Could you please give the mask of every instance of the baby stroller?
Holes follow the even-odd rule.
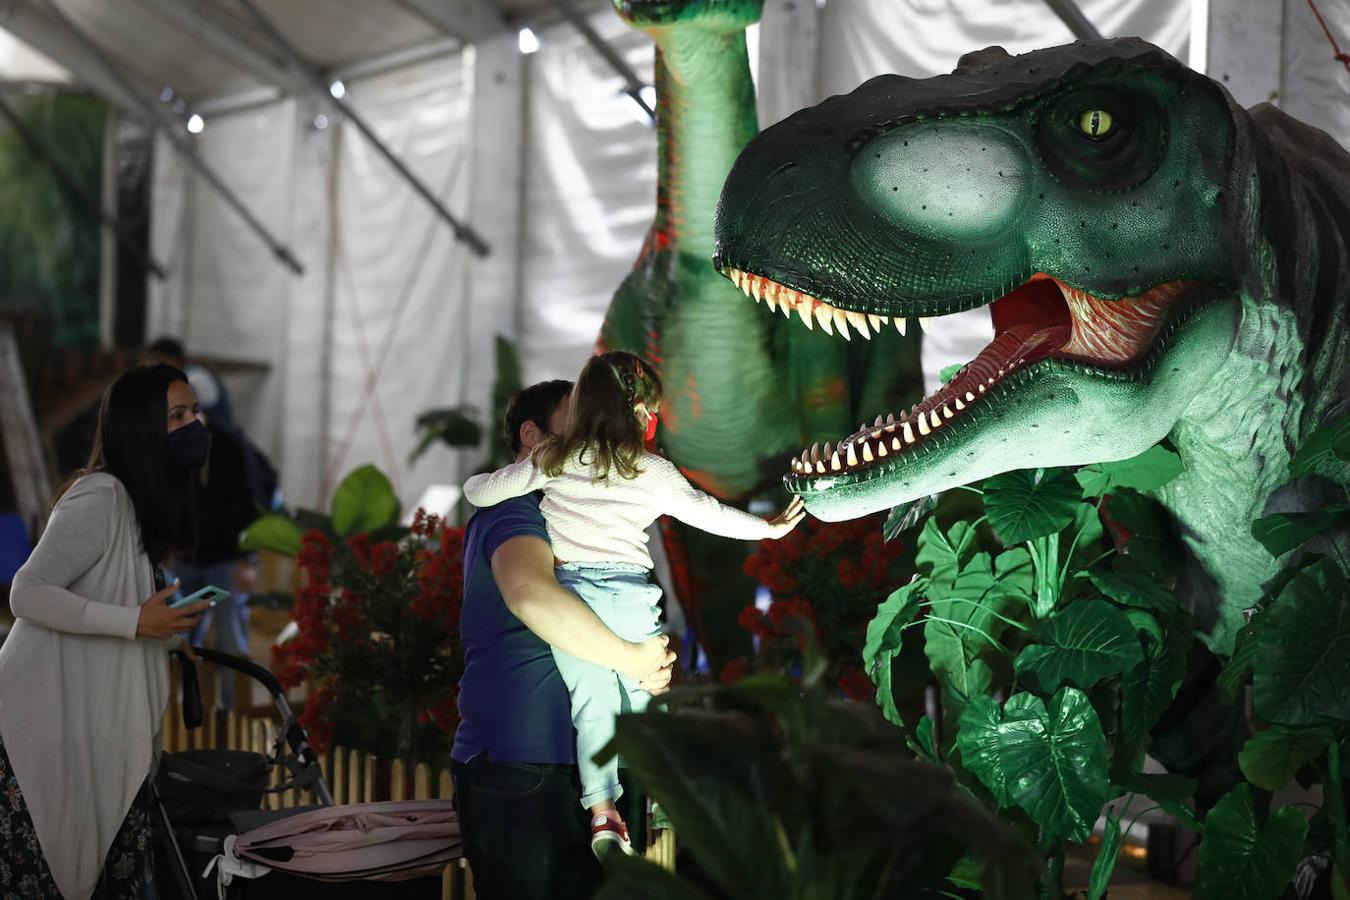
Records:
[[[277,738],[267,754],[227,750],[196,750],[164,754],[152,785],[157,891],[161,900],[182,900],[282,898],[286,900],[361,898],[440,898],[444,865],[463,855],[457,820],[448,800],[415,800],[335,806],[316,755],[273,673],[249,660],[206,648],[193,648],[202,661],[251,677],[266,688],[283,719]],[[204,719],[195,665],[181,656],[183,720],[188,729],[199,727]],[[294,789],[312,791],[316,804],[284,810],[261,810],[263,795]],[[284,784],[268,788],[268,774],[277,765],[285,770]]]

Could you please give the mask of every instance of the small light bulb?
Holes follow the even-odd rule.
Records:
[[[193,113],[189,118],[186,127],[190,134],[200,134],[204,129],[204,119],[198,114]]]
[[[540,46],[540,42],[534,32],[528,27],[522,27],[518,34],[518,45],[519,51],[523,54],[531,54],[537,51]]]
[[[166,85],[162,90],[159,96],[162,102],[170,102],[174,97],[174,91],[172,87]]]
[[[342,99],[346,94],[346,89],[344,83],[340,80],[335,80],[330,84],[329,89],[331,96],[336,99]]]
[[[314,127],[318,130],[323,130],[327,128],[329,124],[329,120],[326,114],[321,113],[315,116],[313,123]]]

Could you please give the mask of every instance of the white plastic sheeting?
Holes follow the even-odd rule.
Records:
[[[290,277],[212,193],[197,184],[167,150],[156,155],[153,250],[173,268],[169,282],[152,286],[151,333],[180,332],[194,352],[270,362],[269,375],[230,379],[244,423],[280,464],[291,503],[323,504],[337,474],[372,461],[393,475],[407,504],[432,483],[457,483],[482,458],[479,451],[457,454],[439,448],[409,468],[413,417],[425,408],[469,402],[486,411],[493,378],[492,337],[499,332],[518,341],[526,380],[573,376],[591,348],[610,295],[631,266],[655,207],[656,140],[617,77],[572,28],[560,24],[540,31],[541,50],[525,59],[515,52],[513,33],[461,54],[372,79],[348,81],[350,96],[401,156],[493,245],[491,257],[473,260],[355,131],[335,120],[325,132],[313,128],[318,101],[304,98],[209,121],[200,148],[265,222],[295,247],[308,267],[304,278]],[[1013,53],[1069,41],[1068,31],[1040,0],[1003,0],[974,4],[935,0],[770,0],[757,38],[760,118],[765,124],[886,71],[919,77],[950,71],[962,53],[996,43]],[[1342,137],[1350,136],[1346,78],[1302,3],[1285,3],[1282,69],[1290,111]],[[1190,5],[1176,0],[1080,0],[1085,13],[1106,34],[1139,34],[1186,60]],[[976,311],[961,322],[945,319],[925,345],[927,370],[970,359],[988,337],[987,313]],[[643,78],[651,77],[652,43],[604,9],[591,21]],[[1350,35],[1350,12],[1324,3],[1331,27]]]

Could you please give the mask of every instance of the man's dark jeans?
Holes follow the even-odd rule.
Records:
[[[456,808],[477,897],[481,900],[583,900],[592,896],[604,881],[603,871],[590,849],[589,813],[580,805],[580,785],[577,767],[570,765],[493,762],[483,753],[467,763],[452,762]],[[619,804],[628,824],[635,849],[642,850],[645,805],[637,791],[626,790]]]

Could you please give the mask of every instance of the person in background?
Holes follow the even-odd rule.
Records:
[[[575,900],[592,896],[603,882],[603,872],[591,851],[589,818],[578,802],[580,782],[567,692],[550,646],[640,680],[646,689],[659,692],[668,685],[673,657],[662,635],[634,643],[618,638],[576,595],[560,587],[554,576],[554,557],[536,493],[478,510],[467,523],[464,546],[464,595],[460,626],[466,664],[457,695],[461,718],[451,754],[455,802],[477,896],[483,900]],[[567,426],[569,381],[550,381],[527,388],[511,399],[504,420],[505,442],[517,459],[526,459],[545,435],[562,434]]]
[[[175,610],[166,604],[178,586],[164,583],[163,562],[192,545],[194,525],[194,472],[206,462],[210,440],[184,372],[163,364],[135,368],[119,376],[104,395],[89,466],[59,495],[38,545],[13,580],[9,604],[17,622],[0,651],[0,896],[42,900],[141,898],[151,857],[148,785],[160,743],[160,728],[169,693],[168,653],[198,621],[206,602]]]

